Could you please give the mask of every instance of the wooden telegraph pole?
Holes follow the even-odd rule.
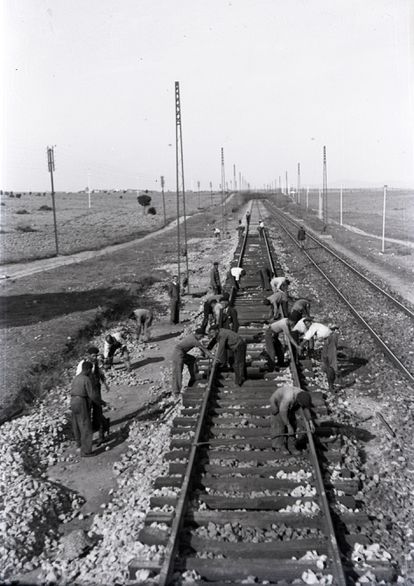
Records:
[[[59,254],[58,242],[57,225],[56,216],[55,195],[54,186],[53,171],[55,170],[54,157],[54,147],[47,147],[48,171],[49,169],[51,180],[51,190],[53,210],[54,224],[55,241],[56,251],[56,256],[60,255]]]
[[[161,176],[160,179],[162,194],[163,207],[164,225],[165,226],[167,222],[166,215],[165,196],[164,188],[165,184],[165,181],[164,176]]]
[[[210,188],[211,204],[212,206],[213,204],[213,186],[211,180],[209,183]]]

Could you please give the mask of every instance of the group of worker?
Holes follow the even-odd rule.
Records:
[[[209,294],[204,298],[202,323],[194,332],[186,335],[175,346],[172,357],[172,391],[176,396],[181,392],[183,367],[187,365],[190,376],[188,386],[193,385],[197,377],[197,360],[189,351],[197,347],[208,359],[214,359],[211,350],[217,343],[216,361],[222,369],[228,366],[234,371],[235,383],[240,387],[246,379],[246,343],[238,333],[239,326],[237,312],[231,305],[229,293],[223,290],[218,267],[219,263],[215,261],[209,275]],[[288,277],[272,275],[266,266],[259,270],[263,290],[272,289],[272,294],[264,299],[263,303],[269,306],[269,323],[265,328],[265,352],[270,370],[277,370],[286,365],[284,358],[285,350],[279,336],[283,332],[287,344],[291,344],[299,355],[305,345],[312,351],[314,339],[322,340],[322,367],[326,372],[330,390],[333,390],[337,369],[336,354],[338,334],[336,325],[329,327],[314,321],[310,314],[310,300],[303,298],[295,299],[289,310]],[[84,359],[79,363],[71,390],[72,425],[74,437],[82,456],[91,456],[93,432],[97,431],[99,436],[97,444],[101,446],[109,432],[110,420],[103,415],[102,408],[107,404],[102,400],[101,391],[102,384],[109,390],[104,371],[112,367],[115,353],[119,352],[127,370],[132,370],[124,332],[117,331],[106,336],[102,356],[97,346],[90,347]],[[271,398],[273,445],[286,445],[284,430],[288,430],[288,438],[293,434],[293,425],[289,419],[289,414],[294,405],[302,407],[312,429],[313,425],[309,413],[309,394],[289,385],[285,385],[275,391]],[[129,317],[135,324],[137,341],[149,341],[153,315],[150,309],[135,309]],[[176,275],[167,285],[171,324],[179,324],[182,288]],[[239,290],[241,278],[247,273],[241,266],[233,266],[229,273],[229,284]],[[240,238],[244,236],[245,227],[239,219],[238,232]],[[265,228],[262,220],[257,228],[261,237]],[[304,232],[297,235],[302,245],[305,237]],[[249,228],[250,213],[246,213],[246,223]],[[209,339],[207,344],[202,342],[207,333]],[[104,365],[100,367],[100,356]]]
[[[82,457],[88,457],[92,455],[93,432],[98,432],[98,440],[96,445],[100,446],[108,436],[110,428],[110,421],[103,413],[103,408],[107,403],[102,399],[101,390],[102,384],[109,392],[109,386],[104,372],[112,368],[115,354],[119,353],[127,370],[131,370],[130,357],[126,342],[126,335],[122,329],[105,336],[103,349],[102,353],[96,345],[89,347],[84,358],[79,362],[71,388],[71,401],[72,427],[75,441]],[[137,342],[149,340],[150,330],[153,320],[153,312],[148,309],[136,309],[130,314],[129,318],[135,327],[135,334]]]

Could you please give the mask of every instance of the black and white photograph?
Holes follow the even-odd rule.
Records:
[[[414,585],[414,0],[2,0],[0,7],[0,348],[0,584],[11,586],[167,586],[316,585],[329,586]]]

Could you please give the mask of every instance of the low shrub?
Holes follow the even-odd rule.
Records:
[[[42,205],[41,207],[40,205],[39,211],[52,211],[52,207],[51,207],[47,205]]]
[[[34,232],[38,231],[29,224],[20,224],[16,226],[16,231],[24,233],[33,232]]]
[[[157,211],[156,213],[156,208],[152,207],[149,208],[147,213],[151,215],[156,215]]]
[[[19,215],[29,214],[29,212],[25,209],[20,209],[15,212],[15,213]]]

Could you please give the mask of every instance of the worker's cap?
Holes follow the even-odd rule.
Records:
[[[171,278],[178,280],[178,275],[175,275]]]
[[[90,355],[98,355],[99,353],[99,348],[95,346],[92,346],[88,348],[87,353]]]
[[[311,406],[311,397],[309,393],[305,391],[301,391],[296,397],[296,401],[301,407],[306,408],[310,408]]]
[[[219,265],[219,262],[218,261],[214,261],[213,264],[214,265]]]

